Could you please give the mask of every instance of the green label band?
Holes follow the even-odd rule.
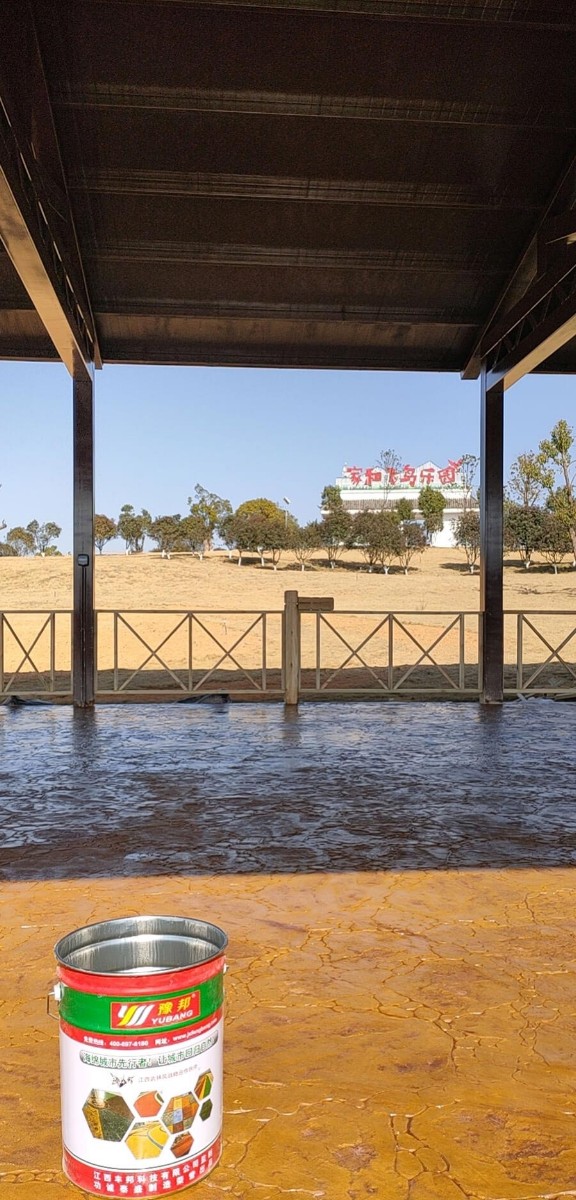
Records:
[[[160,1033],[193,1025],[199,1021],[204,1020],[221,1007],[223,1000],[223,971],[195,987],[182,991],[133,999],[124,997],[105,996],[82,993],[63,985],[59,1006],[61,1018],[67,1023],[82,1030],[135,1038],[140,1033]]]

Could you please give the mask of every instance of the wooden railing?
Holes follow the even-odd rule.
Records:
[[[300,597],[292,591],[283,610],[98,610],[97,615],[97,699],[149,699],[198,697],[222,691],[242,699],[287,699],[347,696],[473,698],[480,694],[480,613],[473,611],[417,611],[331,610],[332,600]],[[0,612],[0,695],[26,695],[71,699],[72,613],[67,610],[12,610]],[[505,615],[505,696],[576,695],[576,612],[572,610],[508,610]]]

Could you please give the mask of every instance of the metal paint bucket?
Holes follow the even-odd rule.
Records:
[[[58,981],[53,993],[59,1004],[63,1149],[63,1168],[69,1179],[86,1191],[104,1197],[170,1197],[203,1177],[217,1164],[221,1151],[222,1105],[223,980],[227,937],[221,929],[199,920],[164,916],[141,916],[88,925],[62,938],[55,947]]]

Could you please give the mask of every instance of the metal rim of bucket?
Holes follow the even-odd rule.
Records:
[[[200,919],[175,916],[142,915],[97,922],[86,925],[66,935],[55,944],[54,953],[61,970],[76,973],[81,977],[101,978],[107,976],[122,979],[160,976],[198,969],[222,957],[228,942],[227,936],[220,927]],[[123,966],[116,965],[117,957],[124,950],[128,962]],[[97,962],[90,966],[91,952]],[[161,962],[163,955],[169,958],[165,963]],[[107,954],[111,963],[105,965]]]

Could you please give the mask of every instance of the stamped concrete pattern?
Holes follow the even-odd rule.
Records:
[[[573,705],[531,702],[484,714],[476,706],[309,705],[287,720],[280,708],[179,706],[106,709],[90,715],[50,709],[0,710],[0,785],[3,809],[1,1034],[4,1049],[0,1117],[0,1195],[21,1200],[58,1200],[80,1194],[60,1173],[57,1027],[45,1014],[45,998],[53,973],[52,944],[65,932],[88,921],[146,911],[205,916],[226,928],[230,937],[226,1024],[224,1156],[214,1173],[195,1187],[198,1199],[319,1197],[337,1200],[541,1200],[576,1195],[576,963]]]

